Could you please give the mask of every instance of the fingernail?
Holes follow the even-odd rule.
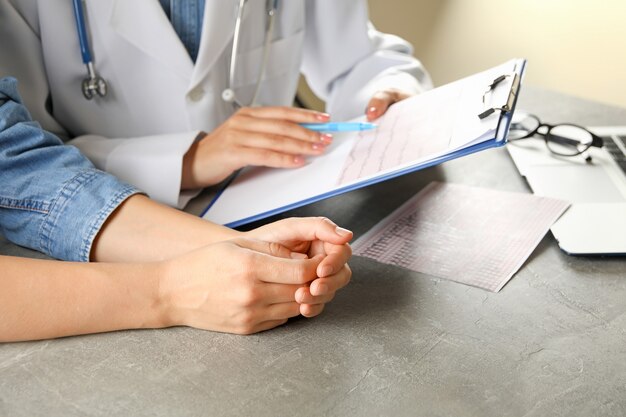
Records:
[[[326,277],[332,275],[333,271],[333,269],[331,265],[324,265],[320,270],[320,277]]]
[[[316,119],[322,121],[327,121],[330,119],[330,115],[326,113],[317,113],[316,115]]]
[[[375,113],[379,110],[376,107],[372,106],[367,109],[367,113]]]
[[[320,141],[325,144],[331,144],[333,140],[333,136],[330,134],[326,133],[320,135]]]
[[[339,235],[343,237],[348,236],[352,234],[352,232],[344,228],[338,226],[335,228],[335,232]]]
[[[324,150],[325,148],[325,146],[323,144],[313,143],[311,146],[313,150],[317,151]]]
[[[291,252],[290,256],[291,256],[292,259],[307,259],[308,257],[307,255],[302,253],[296,252]]]
[[[295,156],[293,160],[294,164],[299,165],[300,165],[304,164],[305,160],[304,157],[300,156]]]

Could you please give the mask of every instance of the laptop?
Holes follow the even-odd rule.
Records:
[[[542,138],[533,138],[508,143],[506,147],[521,175],[525,177],[534,194],[566,200],[572,204],[560,219],[552,226],[551,230],[561,249],[570,255],[626,255],[626,126],[589,127],[588,129],[604,139],[603,148],[590,148],[585,154],[574,157],[559,157],[549,152]]]

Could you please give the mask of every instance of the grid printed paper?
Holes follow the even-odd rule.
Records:
[[[552,225],[568,207],[569,203],[559,200],[520,193],[515,193],[444,183],[433,182],[363,236],[352,245],[354,254],[371,258],[384,263],[400,266],[416,271],[497,292],[504,286],[530,255]]]

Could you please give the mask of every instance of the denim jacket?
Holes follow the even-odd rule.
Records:
[[[18,94],[16,79],[3,77],[0,81],[0,233],[16,244],[37,250],[55,258],[76,261],[88,261],[93,241],[106,219],[125,199],[139,191],[135,188],[120,181],[111,175],[96,169],[75,147],[64,145],[58,138],[42,129],[38,123],[32,121]]]

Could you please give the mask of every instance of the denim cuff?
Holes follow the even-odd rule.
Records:
[[[72,178],[64,184],[53,201],[41,225],[40,232],[42,251],[53,257],[64,260],[88,262],[90,258],[91,247],[96,236],[107,219],[116,208],[129,197],[140,192],[137,188],[119,181],[109,174],[93,169],[80,171]]]

